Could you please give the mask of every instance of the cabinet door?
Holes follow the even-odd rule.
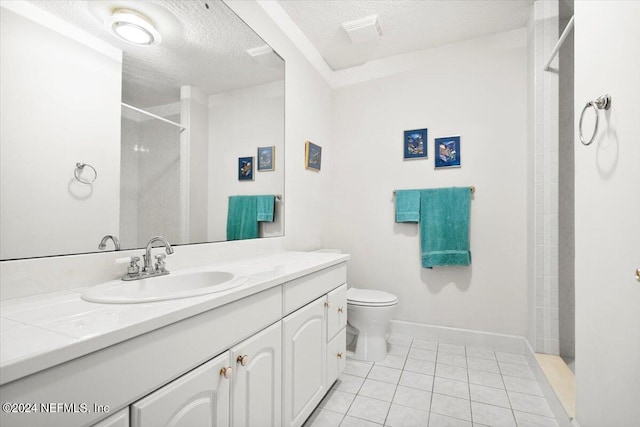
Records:
[[[127,407],[101,421],[92,427],[129,427],[129,407]]]
[[[301,426],[306,419],[320,402],[326,391],[326,328],[324,314],[326,297],[322,297],[305,306],[283,319],[284,363],[283,426]]]
[[[137,402],[131,405],[131,427],[156,427],[161,426],[190,427],[220,427],[229,425],[229,379],[225,378],[221,370],[229,366],[229,352],[226,352],[177,379]]]
[[[344,369],[346,365],[346,328],[344,328],[328,343],[327,350],[327,387],[329,388],[335,382],[339,375]]]
[[[345,284],[327,294],[327,341],[331,340],[340,330],[346,326],[347,318],[347,285]]]
[[[256,426],[271,427],[281,427],[282,395],[282,329],[280,321],[231,349],[231,359],[235,366],[232,384],[231,425],[235,427],[252,427]]]

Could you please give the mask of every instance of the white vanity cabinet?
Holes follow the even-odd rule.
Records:
[[[197,426],[206,427],[220,427],[229,425],[229,414],[230,378],[226,378],[224,372],[230,365],[229,352],[226,352],[202,365],[131,405],[131,427],[155,427],[162,426],[189,427]]]
[[[121,410],[116,413],[111,415],[107,418],[96,424],[92,427],[130,427],[129,418],[129,407]]]
[[[333,289],[324,295],[290,314],[283,319],[284,363],[283,425],[289,427],[301,426],[319,403],[344,368],[346,361],[346,288],[344,270],[337,269],[324,272],[323,280],[316,282],[313,277],[307,284],[310,292],[318,292],[318,286],[324,285],[329,288],[319,288],[326,290]],[[286,300],[288,290],[285,285],[284,295]],[[292,284],[295,289],[298,284]]]
[[[284,351],[284,389],[283,404],[284,426],[301,426],[321,400],[327,390],[325,374],[326,354],[326,332],[325,309],[326,297],[321,297],[283,319]]]
[[[327,300],[326,308],[327,318],[327,348],[326,355],[327,359],[326,380],[327,387],[331,387],[346,365],[346,333],[347,311],[347,286],[345,284],[327,294]]]
[[[234,347],[230,351],[232,363],[234,367],[231,383],[231,426],[236,427],[281,427],[282,393],[282,329],[280,321]]]
[[[279,427],[281,422],[281,322],[277,323],[251,337],[219,356],[177,379],[137,402],[131,405],[131,427],[151,427],[164,426],[187,427],[199,426],[206,427],[249,427],[259,425],[265,427]]]
[[[77,353],[79,346],[66,348],[55,354],[58,364],[2,384],[0,391],[4,402],[77,402],[112,409],[110,414],[96,411],[22,414],[0,413],[0,425],[10,427],[66,427],[83,426],[106,427],[151,427],[172,426],[261,427],[301,426],[317,406],[344,367],[346,311],[346,255],[331,263],[313,267],[309,253],[297,256],[302,267],[294,262],[273,269],[281,275],[272,278],[267,274],[250,289],[240,290],[238,296],[212,308],[191,310],[190,315],[88,353]],[[273,257],[279,263],[286,257]]]

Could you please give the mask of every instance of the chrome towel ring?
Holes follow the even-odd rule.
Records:
[[[77,181],[81,183],[89,185],[93,183],[97,178],[97,173],[96,169],[92,166],[88,164],[80,162],[77,162],[75,166],[74,175]],[[84,178],[80,175],[84,170],[85,166],[92,170],[93,174],[93,178],[88,179]]]
[[[609,94],[604,95],[599,97],[594,101],[587,102],[581,113],[579,123],[579,137],[582,144],[586,146],[592,143],[598,131],[599,119],[598,109],[603,110],[608,110],[611,105],[611,98]],[[588,141],[585,141],[583,134],[582,128],[583,118],[585,113],[589,107],[593,107],[595,114],[596,119],[595,124],[595,128],[591,137]]]

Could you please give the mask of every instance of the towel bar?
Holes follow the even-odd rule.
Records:
[[[470,186],[469,188],[471,193],[475,193],[476,189],[475,186]],[[394,190],[393,192],[394,196],[396,194],[396,190]]]

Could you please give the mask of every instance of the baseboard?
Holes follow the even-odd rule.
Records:
[[[498,351],[502,351],[519,354],[525,354],[526,350],[526,341],[523,337],[472,330],[439,326],[396,320],[390,321],[390,330],[392,334],[398,334],[407,335],[419,339],[457,344],[473,347],[482,347]]]
[[[419,339],[463,345],[470,347],[480,347],[490,349],[494,351],[501,351],[524,355],[528,361],[560,427],[580,427],[575,419],[570,419],[558,397],[553,390],[537,360],[532,347],[525,337],[472,330],[439,326],[396,320],[391,320],[390,325],[391,334],[407,335],[415,339]]]

